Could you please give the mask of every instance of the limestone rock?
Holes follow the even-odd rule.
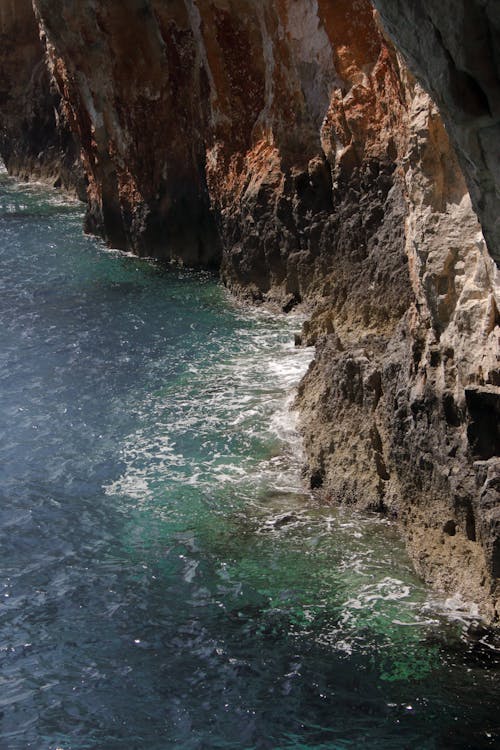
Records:
[[[479,603],[485,615],[494,620],[499,615],[498,567],[500,563],[499,486],[496,471],[499,453],[499,396],[500,334],[498,312],[498,271],[486,248],[456,157],[434,104],[417,84],[406,113],[407,149],[401,160],[404,170],[407,206],[406,251],[414,299],[393,331],[377,338],[365,331],[342,329],[338,315],[334,319],[336,332],[343,344],[341,353],[327,335],[317,348],[316,362],[306,377],[299,398],[306,448],[310,456],[309,481],[327,497],[342,498],[371,509],[382,508],[402,521],[411,555],[421,575],[443,589],[457,591]]]
[[[328,3],[305,0],[264,1],[182,0],[127,0],[118,6],[97,0],[80,5],[70,0],[36,0],[34,4],[47,45],[52,73],[65,102],[67,116],[80,142],[89,183],[87,229],[102,234],[112,245],[193,265],[221,265],[223,278],[233,290],[252,298],[275,300],[287,309],[306,297],[321,295],[328,273],[337,269],[327,283],[344,297],[361,263],[371,267],[373,293],[365,305],[366,315],[387,316],[391,299],[380,313],[379,255],[391,276],[404,275],[405,260],[401,226],[402,184],[394,172],[399,113],[403,96],[394,55],[373,21],[373,11],[368,1]],[[377,235],[399,235],[389,253],[382,251]],[[407,288],[403,281],[392,295],[394,304]],[[358,315],[358,300],[353,297],[351,308]]]
[[[375,6],[379,9],[389,32],[407,58],[411,68],[418,76],[439,107],[458,154],[465,177],[491,253],[500,265],[500,161],[498,145],[500,137],[500,20],[500,7],[496,1],[476,0],[373,0]]]
[[[81,197],[85,197],[84,177],[79,158],[79,148],[65,120],[61,105],[61,97],[51,81],[45,61],[45,54],[30,0],[0,0],[0,155],[9,173],[23,179],[42,179],[76,193]]]

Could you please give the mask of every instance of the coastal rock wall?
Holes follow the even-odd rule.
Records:
[[[479,541],[486,553],[487,576],[482,577],[485,596],[495,603],[498,618],[498,577],[500,573],[500,387],[499,324],[500,204],[500,55],[500,11],[498,4],[481,0],[435,3],[430,0],[374,0],[384,23],[412,69],[438,106],[470,192],[458,202],[457,185],[454,153],[442,148],[442,126],[436,112],[430,117],[418,107],[411,113],[414,145],[409,156],[410,168],[406,170],[411,218],[407,226],[407,248],[414,289],[416,277],[420,278],[419,313],[425,309],[428,366],[423,368],[415,383],[433,415],[426,433],[437,435],[436,420],[441,413],[440,425],[447,424],[439,445],[449,445],[450,462],[441,455],[438,463],[445,467],[445,489],[428,493],[429,479],[437,474],[435,460],[422,470],[424,495],[431,499],[449,497],[462,520],[458,527],[470,541]],[[411,540],[410,547],[433,581],[444,577],[435,548],[425,551],[425,530]],[[412,466],[431,441],[427,436],[416,441]],[[455,518],[444,525],[445,530],[452,531],[451,547],[457,547]],[[466,565],[461,589],[467,591],[469,573],[475,566]],[[470,209],[469,199],[479,219],[487,248]],[[462,439],[463,455],[453,442],[452,436]],[[470,544],[465,559],[478,550]],[[428,457],[439,455],[435,445]],[[422,518],[429,517],[424,504]],[[459,563],[451,566],[457,572]]]
[[[406,250],[414,299],[392,333],[346,328],[335,317],[331,332],[319,333],[317,356],[301,386],[298,402],[309,461],[308,475],[311,486],[321,488],[322,495],[386,513],[401,520],[411,555],[420,574],[443,590],[459,592],[480,604],[481,611],[493,620],[498,617],[498,579],[500,556],[499,457],[499,290],[496,265],[488,253],[460,168],[434,104],[417,85],[408,106],[408,147],[403,159],[407,205]],[[305,328],[308,335],[316,326],[315,314]]]
[[[394,277],[407,273],[401,224],[402,184],[394,175],[402,94],[392,53],[374,24],[370,3],[288,1],[176,0],[167,4],[153,0],[127,0],[118,7],[98,0],[81,5],[69,0],[38,0],[34,3],[46,41],[52,73],[65,102],[67,116],[80,142],[89,183],[87,229],[103,235],[112,245],[193,265],[220,266],[224,280],[234,291],[253,298],[278,301],[286,309],[320,291],[326,282],[345,298],[359,264],[372,266],[373,294],[362,293],[374,316],[399,315],[410,285],[402,281],[380,313],[379,263],[381,251],[372,240],[381,231],[399,236],[398,242],[385,249],[382,260]],[[359,304],[350,290],[352,315],[358,315]],[[386,199],[396,182],[400,186],[389,196],[390,210],[385,210]],[[336,264],[335,278],[325,279]]]
[[[79,148],[65,120],[61,107],[61,96],[51,80],[45,61],[44,48],[39,35],[39,28],[33,13],[31,0],[0,0],[0,155],[9,173],[23,179],[36,179],[45,180],[85,197],[84,176],[79,157]]]
[[[382,15],[384,23],[412,68],[439,107],[457,152],[470,192],[474,208],[478,215],[492,256],[500,265],[500,154],[498,146],[500,135],[500,5],[486,0],[444,0],[438,3],[433,0],[373,0]]]
[[[326,296],[336,304],[338,313],[355,320],[370,318],[383,322],[400,316],[411,294],[404,251],[402,181],[395,172],[395,155],[404,133],[398,128],[404,96],[398,76],[396,60],[374,23],[369,3],[312,2],[281,3],[277,20],[270,12],[263,30],[263,48],[268,50],[265,91],[266,100],[247,150],[242,157],[232,155],[228,170],[210,169],[211,183],[214,187],[224,248],[222,275],[232,290],[258,300],[279,300],[285,310],[304,299],[317,301]],[[390,291],[381,284],[384,274],[391,275],[396,282]],[[371,278],[368,285],[360,278]]]
[[[176,257],[191,265],[217,265],[220,253],[206,187],[204,139],[209,130],[210,104],[209,83],[201,49],[191,25],[196,23],[196,8],[182,2],[145,2],[141,0],[125,0],[119,3],[93,1],[83,4],[66,0],[38,0],[34,5],[47,45],[51,73],[64,99],[66,116],[82,146],[82,157],[88,181],[87,229],[102,236],[115,247],[164,258]]]
[[[119,5],[98,0],[33,0],[47,55],[48,68],[62,101],[60,110],[80,145],[87,184],[87,228],[117,247],[195,266],[218,267],[226,284],[241,297],[280,305],[286,312],[303,301],[312,312],[300,338],[304,344],[316,344],[316,356],[297,397],[308,462],[306,474],[310,486],[328,499],[384,511],[399,519],[419,572],[436,585],[474,599],[489,618],[498,617],[498,577],[500,568],[499,441],[499,328],[498,271],[486,247],[461,170],[462,166],[492,254],[498,246],[492,206],[498,206],[487,148],[479,156],[469,142],[480,131],[490,115],[474,111],[472,131],[456,108],[446,110],[448,129],[458,149],[458,160],[435,104],[414,79],[380,26],[369,0],[124,0]],[[435,78],[446,89],[458,78],[443,78],[436,67]],[[391,2],[379,2],[387,21]]]

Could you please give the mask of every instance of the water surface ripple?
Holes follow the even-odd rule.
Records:
[[[301,490],[299,445],[287,401],[311,355],[291,345],[297,321],[238,309],[212,277],[171,270],[109,251],[81,234],[81,208],[41,188],[20,186],[2,175],[0,182],[0,360],[1,584],[0,619],[0,750],[170,750],[235,750],[381,748],[385,749],[498,748],[498,664],[485,645],[464,640],[459,611],[451,618],[413,574],[395,531],[382,520],[319,507]]]

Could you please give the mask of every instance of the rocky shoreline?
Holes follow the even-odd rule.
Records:
[[[494,60],[467,45],[465,59],[456,54],[466,18],[447,18],[445,10],[429,15],[428,46],[414,42],[426,3],[374,2],[421,82],[417,82],[387,36],[369,0],[255,1],[127,0],[118,7],[95,0],[80,8],[71,0],[34,0],[36,19],[28,0],[16,5],[0,0],[4,91],[0,99],[0,153],[10,173],[26,178],[43,176],[80,194],[86,183],[87,228],[118,248],[192,266],[215,268],[233,293],[255,303],[274,303],[286,312],[301,304],[312,311],[300,340],[317,346],[315,359],[302,383],[297,401],[307,459],[307,482],[329,500],[384,512],[399,520],[418,573],[435,586],[476,601],[484,618],[494,623],[500,617],[500,436],[499,310],[497,165],[493,158],[499,84]],[[483,11],[478,28],[497,33],[497,20]]]

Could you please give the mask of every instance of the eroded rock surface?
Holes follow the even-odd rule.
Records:
[[[498,270],[488,253],[457,162],[437,110],[426,94],[416,86],[408,100],[407,121],[409,136],[404,165],[407,204],[406,247],[414,299],[390,336],[375,331],[347,329],[339,324],[320,338],[317,357],[302,385],[298,400],[310,463],[310,481],[326,494],[372,509],[382,509],[403,521],[410,552],[421,575],[446,590],[460,591],[466,599],[475,599],[491,619],[498,615],[499,513],[499,365]],[[316,323],[314,315],[308,330]]]
[[[23,179],[43,179],[85,197],[84,177],[79,156],[79,149],[65,120],[61,107],[61,97],[50,77],[45,60],[44,49],[39,36],[39,28],[35,18],[30,0],[0,0],[0,155],[9,173]]]
[[[389,274],[406,274],[401,225],[402,197],[393,191],[398,118],[401,94],[387,45],[374,26],[372,9],[368,2],[312,2],[305,0],[270,2],[213,0],[161,2],[154,0],[128,0],[117,5],[95,0],[82,6],[70,0],[36,0],[35,5],[47,44],[52,71],[64,99],[68,116],[82,144],[85,168],[89,180],[87,228],[104,235],[114,245],[195,265],[221,265],[224,279],[236,291],[252,298],[278,300],[287,308],[319,289],[332,267],[332,257],[339,255],[338,272],[332,282],[346,298],[355,270],[369,255],[374,279],[372,313],[379,315],[381,291],[377,287],[379,251],[371,240],[391,213],[399,244],[382,252]],[[392,293],[395,305],[408,286],[403,283]],[[351,293],[353,313],[358,304]],[[389,192],[390,211],[384,208]]]
[[[374,0],[374,5],[380,10],[385,24],[417,75],[438,105],[458,154],[470,191],[474,207],[480,219],[490,252],[500,265],[500,151],[498,145],[500,136],[500,4],[492,0]]]
[[[229,288],[248,299],[278,303],[285,311],[304,301],[313,311],[301,339],[317,346],[316,358],[302,384],[298,400],[308,460],[307,479],[325,498],[388,512],[400,520],[418,570],[436,585],[477,601],[486,617],[498,618],[499,530],[499,326],[498,271],[488,251],[459,164],[463,167],[491,249],[495,251],[498,213],[494,159],[488,145],[495,122],[495,85],[477,50],[459,64],[458,38],[437,37],[441,10],[429,15],[434,37],[428,40],[430,60],[440,42],[456,62],[422,77],[444,110],[460,160],[456,157],[436,106],[415,81],[382,31],[369,0],[124,0],[120,4],[94,0],[34,0],[52,78],[62,98],[63,114],[80,144],[88,186],[87,227],[116,246],[193,265],[218,267]],[[465,111],[452,87],[473,87]],[[468,78],[481,77],[490,112]],[[426,2],[413,3],[411,34]],[[411,42],[417,63],[426,50],[424,42]],[[390,1],[380,0],[386,20],[398,21],[389,12]],[[402,1],[391,6],[409,14]],[[11,130],[5,143],[16,141]]]

